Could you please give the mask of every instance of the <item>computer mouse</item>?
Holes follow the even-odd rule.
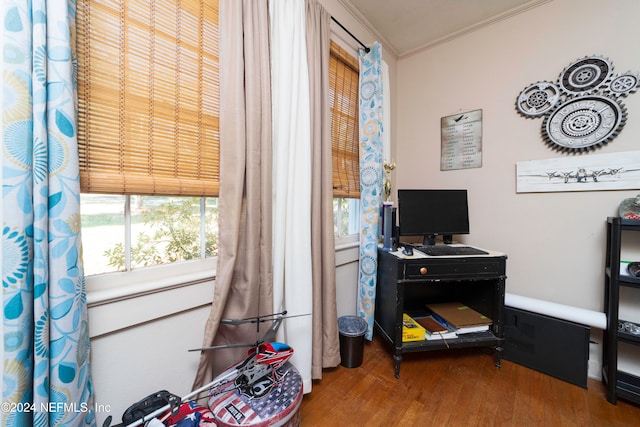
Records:
[[[404,246],[402,252],[404,255],[408,256],[412,256],[413,254],[413,248],[410,246]]]

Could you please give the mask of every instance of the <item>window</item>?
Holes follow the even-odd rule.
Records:
[[[334,203],[334,229],[336,238],[359,233],[359,206],[360,188],[359,175],[358,112],[359,68],[357,59],[332,41],[330,49],[330,103],[333,173]]]
[[[217,2],[202,0],[161,1],[157,0],[79,0],[77,10],[77,33],[79,116],[79,156],[81,175],[81,206],[84,250],[87,275],[136,269],[161,264],[171,264],[177,261],[210,258],[217,254],[217,198],[219,187],[219,100]],[[358,232],[359,193],[358,122],[358,62],[354,57],[332,42],[330,61],[331,106],[333,151],[335,235],[340,237]]]
[[[351,235],[358,234],[359,232],[359,199],[353,198],[333,198],[334,214],[334,233],[335,237],[340,238]]]
[[[90,194],[81,194],[82,232],[83,252],[92,255],[84,257],[85,274],[89,275],[120,271],[128,271],[138,268],[206,258],[216,256],[218,248],[217,207],[217,198]]]
[[[182,0],[178,2],[162,0],[79,0],[77,10],[78,98],[78,129],[83,245],[85,260],[86,275],[210,257],[217,252],[217,198],[219,186],[219,106],[217,1],[201,0]]]

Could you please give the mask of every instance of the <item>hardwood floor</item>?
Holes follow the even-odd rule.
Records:
[[[494,356],[486,349],[464,349],[447,352],[410,353],[403,356],[399,379],[394,378],[392,353],[385,342],[375,336],[372,342],[365,341],[363,364],[357,368],[340,367],[325,370],[322,380],[314,382],[312,392],[304,396],[300,411],[302,426],[503,426],[640,426],[640,407],[620,400],[615,406],[606,401],[604,385],[596,380],[588,379],[588,390],[503,359],[502,366],[496,369]]]

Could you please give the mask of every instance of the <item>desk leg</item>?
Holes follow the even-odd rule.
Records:
[[[495,366],[498,368],[502,367],[501,366],[501,358],[503,350],[503,347],[501,346],[496,346],[495,349]]]
[[[396,350],[396,352],[393,357],[394,361],[394,368],[395,376],[398,380],[400,376],[400,364],[402,359],[402,355],[400,350]]]

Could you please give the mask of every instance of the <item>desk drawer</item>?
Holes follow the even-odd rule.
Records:
[[[492,277],[498,277],[505,274],[505,261],[501,258],[467,257],[465,258],[453,258],[436,260],[428,259],[413,260],[404,264],[404,268],[398,272],[400,280],[420,280],[431,279],[435,280],[444,279],[454,279],[458,277],[469,279],[469,275],[481,278]]]

